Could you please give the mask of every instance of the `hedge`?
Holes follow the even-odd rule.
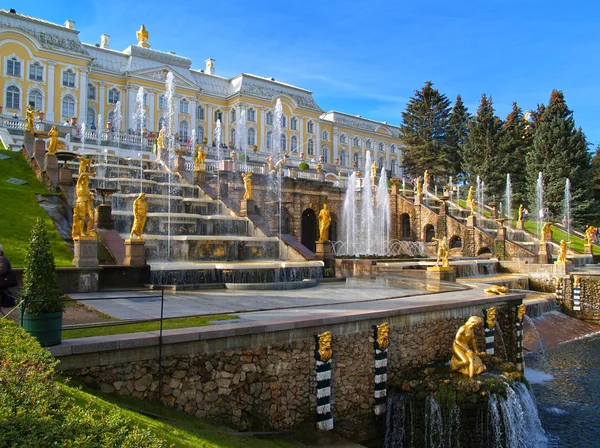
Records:
[[[0,321],[0,446],[25,448],[46,446],[77,447],[85,448],[89,447],[158,448],[167,447],[166,443],[147,430],[140,429],[116,410],[106,413],[91,409],[85,409],[77,405],[72,398],[62,393],[61,389],[62,385],[57,380],[55,368],[57,361],[30,336],[13,322],[4,319]]]

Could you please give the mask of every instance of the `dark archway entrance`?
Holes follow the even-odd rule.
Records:
[[[435,236],[435,230],[433,226],[434,225],[429,224],[427,225],[426,225],[424,233],[425,241],[426,242],[432,242],[432,240]]]
[[[306,209],[302,214],[302,228],[301,243],[308,249],[315,252],[316,248],[317,232],[317,221],[315,212],[311,209]]]
[[[401,238],[404,240],[410,240],[411,238],[411,232],[410,215],[406,213],[401,215]]]

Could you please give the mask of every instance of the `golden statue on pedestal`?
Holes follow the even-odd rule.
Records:
[[[141,192],[135,200],[133,204],[133,209],[134,219],[130,235],[130,240],[133,240],[134,234],[138,240],[143,241],[142,235],[145,225],[147,217],[148,206],[145,197],[145,193]]]
[[[207,156],[207,154],[203,149],[202,145],[196,143],[195,169],[195,171],[205,171],[205,160]]]
[[[252,198],[252,182],[251,178],[252,176],[252,172],[247,172],[249,173],[243,173],[241,174],[244,182],[245,192],[244,196],[243,197],[244,200],[251,200]]]
[[[138,46],[140,46],[146,48],[150,48],[150,44],[148,43],[149,35],[149,34],[144,25],[142,24],[141,29],[136,32],[136,36],[138,40]]]
[[[31,105],[27,105],[26,116],[26,130],[32,132],[34,132],[34,117],[38,115],[42,111],[32,109]]]
[[[467,375],[471,378],[485,371],[486,367],[479,356],[485,355],[485,353],[477,351],[476,340],[474,332],[475,328],[483,323],[482,317],[472,316],[468,320],[464,325],[459,328],[454,339],[452,348],[453,356],[451,360],[450,367],[452,371],[458,371],[463,374]]]
[[[520,204],[518,211],[518,221],[521,221],[521,223],[524,219],[524,208],[523,204]]]
[[[517,309],[517,316],[521,323],[526,313],[526,305],[522,303],[522,304],[519,305]]]
[[[469,189],[468,196],[466,200],[466,203],[469,208],[471,213],[470,216],[474,216],[475,205],[474,192],[474,186],[471,185]]]
[[[331,216],[326,203],[324,203],[322,209],[319,214],[318,218],[319,226],[319,241],[328,241],[329,237],[329,229],[332,221]]]
[[[91,159],[89,159],[83,156],[77,156],[77,157],[80,161],[78,175],[80,175],[87,172],[88,173],[92,172],[91,171]]]
[[[541,236],[540,243],[546,243],[545,236],[546,238],[546,234],[551,233],[551,226],[555,223],[551,222],[545,222],[543,226],[541,231],[542,235]]]
[[[416,193],[417,195],[421,195],[422,193],[422,187],[421,183],[420,178],[417,178],[416,183]]]
[[[424,173],[423,180],[423,184],[426,191],[428,190],[429,182],[429,172],[427,168]]]
[[[76,195],[76,200],[73,215],[72,238],[75,240],[84,237],[92,237],[96,236],[94,229],[93,196],[89,188],[89,178],[95,174],[86,171],[79,174],[75,189]],[[87,230],[85,224],[86,217],[88,219],[87,226]]]
[[[495,307],[490,307],[492,308],[487,309],[487,320],[486,318],[488,328],[493,329],[495,326],[495,321],[497,313],[497,311]]]
[[[587,241],[587,245],[592,245],[595,239],[595,238],[598,228],[591,225],[588,225],[585,231]]]
[[[436,267],[440,267],[440,260],[443,267],[449,267],[448,252],[448,241],[446,236],[439,238],[432,238],[432,241],[436,241],[438,244],[437,250],[437,254]]]
[[[160,160],[162,154],[162,150],[166,147],[165,146],[166,131],[164,127],[162,127],[159,132],[159,134],[156,140],[156,150],[157,156]]]
[[[567,255],[568,245],[572,243],[571,242],[567,242],[563,240],[561,240],[559,248],[558,258],[556,263],[567,263]]]
[[[47,147],[47,153],[51,155],[55,154],[58,148],[58,141],[59,133],[55,125],[52,125],[51,129],[48,133],[49,141]]]
[[[325,332],[314,337],[317,341],[317,350],[319,357],[320,362],[326,362],[330,360],[332,356],[332,346],[331,348],[332,340],[332,332]]]

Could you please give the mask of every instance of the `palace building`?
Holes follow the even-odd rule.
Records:
[[[260,155],[269,154],[275,137],[280,139],[281,149],[297,160],[321,161],[326,169],[348,171],[353,168],[364,169],[365,152],[371,149],[373,159],[393,176],[401,176],[401,152],[399,148],[398,127],[337,111],[323,111],[308,90],[268,78],[245,73],[229,78],[218,76],[214,58],[205,59],[205,70],[192,70],[192,60],[174,53],[157,50],[150,45],[149,31],[142,27],[137,33],[137,42],[122,51],[111,48],[109,34],[100,35],[100,44],[81,43],[74,21],[67,20],[63,26],[12,11],[0,10],[0,88],[4,115],[23,117],[28,105],[42,112],[46,123],[86,123],[90,129],[103,129],[115,120],[116,105],[119,101],[121,118],[120,133],[133,134],[142,127],[135,123],[136,96],[140,87],[144,87],[145,129],[149,134],[157,134],[166,116],[165,83],[166,73],[173,72],[175,80],[175,110],[174,125],[180,140],[186,143],[195,129],[196,141],[210,146],[214,141],[217,119],[222,123],[222,142],[229,147],[236,147],[236,124],[243,110],[247,121],[247,145]],[[274,110],[277,99],[281,99],[283,110],[281,136],[274,136]]]

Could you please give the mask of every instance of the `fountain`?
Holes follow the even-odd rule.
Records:
[[[81,135],[81,142],[82,146],[81,150],[83,154],[84,151],[85,149],[85,135],[87,128],[87,126],[85,122],[82,122],[80,129]]]
[[[103,130],[102,126],[103,122],[103,118],[102,114],[99,113],[97,116],[97,127],[96,132],[97,144],[100,145],[102,140],[101,136]]]
[[[215,139],[217,155],[217,188],[216,195],[217,203],[219,204],[221,192],[220,175],[221,166],[222,162],[221,145],[222,137],[222,128],[220,119],[218,119],[216,123],[215,130]],[[217,215],[219,214],[220,210],[217,210]],[[219,207],[219,205],[216,206]]]
[[[505,215],[507,219],[509,224],[509,229],[513,218],[512,213],[512,189],[510,173],[507,173],[506,178],[505,201],[505,211],[506,209]]]
[[[544,193],[543,176],[542,172],[538,172],[538,178],[536,184],[536,197],[534,213],[535,218],[537,221],[537,234],[541,236],[541,228],[546,218],[543,203],[543,195]]]
[[[570,241],[571,213],[571,183],[568,177],[565,182],[564,199],[564,205],[563,203],[564,211],[564,216],[565,220],[564,224],[566,227],[565,229],[567,233],[567,241]]]
[[[122,118],[121,109],[121,102],[117,101],[113,110],[113,116],[112,131],[114,134],[114,140],[116,140],[117,147],[120,148],[120,134]]]
[[[167,150],[167,158],[166,162],[168,169],[168,205],[167,228],[167,251],[165,259],[170,261],[171,257],[171,219],[172,215],[171,210],[171,201],[174,153],[175,145],[174,118],[175,118],[174,103],[174,94],[175,90],[174,83],[174,77],[173,73],[169,71],[167,74],[165,84],[165,100],[167,104],[166,117],[166,128],[165,130]]]
[[[273,120],[273,126],[272,149],[272,157],[274,160],[278,149],[281,150],[281,145],[282,123],[283,113],[281,100],[278,98],[276,102]]]
[[[244,154],[244,171],[247,172],[248,170],[247,155],[247,133],[246,118],[246,114],[245,110],[241,110],[236,126],[236,138],[237,148],[240,152]]]

